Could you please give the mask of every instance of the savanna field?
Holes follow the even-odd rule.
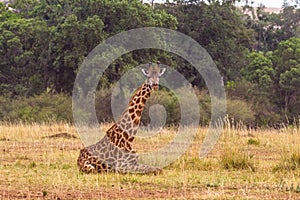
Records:
[[[245,0],[179,0],[173,1],[109,0],[0,0],[0,199],[49,199],[53,200],[84,199],[294,199],[300,199],[300,25],[300,0],[291,1],[281,0],[282,5],[279,9],[270,8]],[[167,68],[166,72],[155,70],[161,77],[160,82],[156,79],[155,84],[162,86],[149,99],[143,112],[142,123],[151,125],[151,118],[158,124],[165,122],[166,126],[148,137],[138,137],[134,142],[134,148],[139,153],[155,152],[172,143],[177,134],[177,127],[171,125],[179,123],[183,115],[187,123],[201,116],[199,123],[204,126],[198,128],[190,146],[180,158],[163,168],[163,174],[153,175],[108,173],[94,174],[81,174],[77,166],[77,158],[83,145],[76,127],[72,123],[76,114],[79,120],[90,120],[95,115],[82,108],[76,110],[76,98],[80,104],[95,109],[100,132],[104,133],[113,124],[107,123],[115,120],[115,111],[124,111],[126,105],[121,103],[133,94],[132,89],[143,79],[139,76],[143,74],[150,78],[152,73],[139,71],[151,62],[158,63]],[[227,121],[218,142],[205,158],[199,158],[200,149],[209,129],[206,125],[210,123],[214,111],[225,113],[220,106],[213,105],[216,96],[216,105],[222,105],[221,99],[226,96],[226,112],[232,121]],[[179,144],[188,143],[181,138],[176,147],[153,158],[165,162],[174,150],[180,149]],[[154,29],[170,30],[173,34],[151,33]],[[184,133],[194,133],[192,127],[185,127]],[[250,129],[246,126],[271,127]],[[97,142],[104,134],[92,138]],[[217,89],[218,83],[222,85],[222,90]],[[186,109],[182,106],[185,101],[188,105]],[[171,37],[176,32],[181,36]],[[172,75],[179,73],[181,78]],[[276,6],[273,0],[271,6]],[[226,95],[220,95],[224,90]]]
[[[207,132],[208,128],[199,128],[192,144],[186,153],[179,159],[165,168],[162,174],[158,175],[116,174],[112,173],[94,174],[82,174],[78,171],[76,162],[79,151],[83,146],[75,127],[66,123],[45,124],[1,123],[0,128],[0,199],[300,199],[300,126],[284,127],[280,129],[262,129],[252,130],[228,126],[224,128],[223,133],[217,144],[204,160],[198,157],[201,144]],[[135,142],[135,148],[138,152],[151,151],[162,147],[173,139],[176,134],[176,130],[173,126],[162,130],[152,138],[138,138]],[[110,124],[101,124],[99,130],[106,131]]]

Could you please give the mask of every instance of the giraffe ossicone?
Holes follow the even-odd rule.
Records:
[[[156,64],[150,63],[147,70],[142,69],[143,74],[147,77],[146,81],[137,89],[131,98],[126,109],[125,110],[118,121],[111,126],[106,132],[106,135],[101,140],[94,144],[81,149],[79,155],[77,162],[80,171],[86,173],[116,172],[119,173],[128,173],[157,174],[162,172],[162,169],[156,167],[138,163],[138,155],[132,147],[134,139],[140,124],[142,113],[146,103],[150,96],[151,92],[158,89],[159,83],[159,79],[164,73],[166,69],[165,68],[161,69],[159,61]]]

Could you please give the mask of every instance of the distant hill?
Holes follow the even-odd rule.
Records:
[[[275,8],[268,7],[264,8],[264,11],[268,13],[275,13],[277,14],[281,12],[282,10],[282,8]],[[252,10],[246,9],[243,13],[248,15],[252,17],[250,18],[255,18],[256,20],[257,16],[257,12],[256,14],[257,7],[253,7],[254,12],[250,11]],[[240,9],[242,10],[241,6]]]

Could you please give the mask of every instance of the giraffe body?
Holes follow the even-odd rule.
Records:
[[[156,174],[162,171],[158,168],[154,167],[140,164],[138,164],[138,156],[136,153],[128,152],[122,150],[109,141],[109,140],[106,136],[95,144],[85,148],[80,151],[80,155],[78,159],[78,163],[80,171],[87,173],[115,172],[122,173],[152,173]]]
[[[77,162],[80,171],[87,173],[113,172],[124,173],[140,173],[147,174],[151,173],[156,174],[161,172],[162,169],[151,166],[140,164],[138,162],[138,154],[133,150],[132,145],[135,136],[139,127],[141,116],[146,102],[153,90],[158,90],[158,85],[159,77],[164,73],[164,69],[161,73],[158,65],[154,69],[150,63],[147,74],[144,70],[143,72],[148,78],[146,82],[139,88],[137,90],[130,100],[127,108],[122,115],[119,121],[112,125],[110,129],[106,131],[106,135],[99,141],[97,143],[84,148],[80,152]]]

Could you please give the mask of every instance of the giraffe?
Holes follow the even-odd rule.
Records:
[[[138,163],[138,155],[132,147],[133,142],[138,129],[139,128],[141,116],[147,100],[149,98],[152,91],[158,90],[159,78],[165,72],[165,68],[160,69],[160,61],[155,64],[149,63],[148,70],[142,69],[143,74],[147,77],[146,81],[137,89],[129,101],[128,106],[123,113],[118,121],[111,126],[106,132],[106,135],[101,140],[94,144],[80,150],[79,156],[77,162],[80,171],[86,173],[116,172],[119,173],[132,173],[153,174],[157,174],[163,171],[159,168]]]

